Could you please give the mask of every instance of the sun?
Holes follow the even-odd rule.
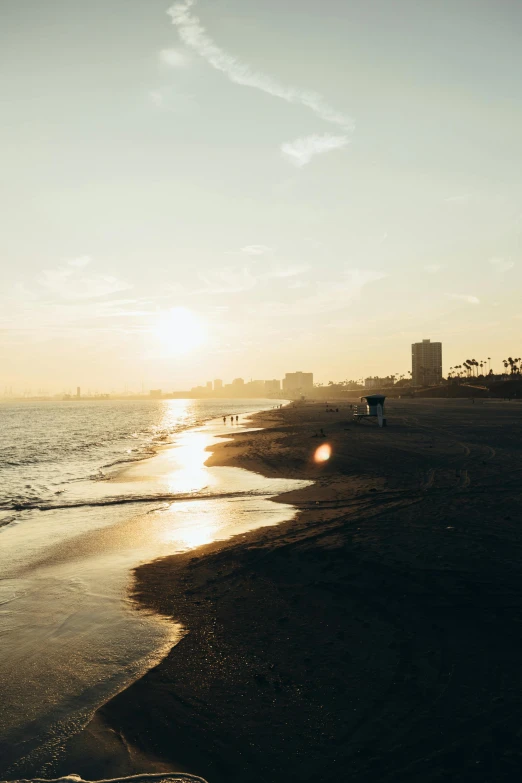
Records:
[[[153,327],[153,331],[161,345],[165,354],[170,356],[183,355],[190,353],[203,344],[206,338],[206,330],[204,324],[198,316],[189,309],[182,307],[175,307],[159,314]]]

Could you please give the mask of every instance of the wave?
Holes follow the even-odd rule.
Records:
[[[181,494],[169,493],[150,495],[121,496],[96,500],[74,501],[70,503],[41,503],[41,501],[25,501],[14,503],[9,507],[3,507],[15,511],[26,511],[30,510],[47,511],[73,509],[89,507],[100,507],[149,503],[171,502],[196,500],[225,499],[260,496],[270,497],[275,493],[269,493],[265,490],[242,492],[205,493],[200,490],[196,493]]]
[[[159,774],[145,774],[116,778],[99,780],[94,783],[207,783],[203,778],[186,773],[163,773]],[[10,781],[9,783],[93,783],[90,781],[85,781],[78,775],[72,774],[61,778],[51,780],[38,778],[30,779],[22,779]],[[0,783],[8,783],[8,781],[0,781]]]

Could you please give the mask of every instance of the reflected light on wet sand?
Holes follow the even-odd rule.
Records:
[[[209,455],[206,451],[210,439],[207,432],[191,432],[190,438],[186,436],[181,438],[177,447],[173,448],[170,454],[172,461],[172,472],[168,479],[168,490],[174,493],[185,493],[199,491],[213,483],[211,475],[204,464]]]
[[[163,520],[163,526],[159,538],[164,544],[176,544],[176,549],[183,550],[191,549],[208,544],[217,539],[217,533],[224,524],[222,503],[207,501],[205,510],[200,510],[197,503],[174,503],[168,509],[157,512],[155,516]]]

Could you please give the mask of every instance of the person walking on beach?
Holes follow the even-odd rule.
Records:
[[[223,416],[223,422],[226,426],[226,416]]]
[[[231,419],[231,423],[233,423],[234,419],[232,415],[230,418]]]
[[[238,415],[236,415],[236,424],[238,421]]]

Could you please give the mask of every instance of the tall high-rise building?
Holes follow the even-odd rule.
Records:
[[[430,385],[438,385],[442,380],[442,344],[439,342],[431,342],[430,339],[425,339],[421,342],[412,344],[412,383],[417,386]]]
[[[213,383],[214,383],[214,391],[219,391],[223,389],[223,381],[220,379],[215,379]]]
[[[207,383],[206,381],[206,387],[207,391],[212,391],[212,381],[208,381]]]
[[[293,396],[298,395],[305,395],[311,393],[313,390],[313,373],[306,373],[298,371],[293,373],[286,373],[282,383],[283,392]]]

